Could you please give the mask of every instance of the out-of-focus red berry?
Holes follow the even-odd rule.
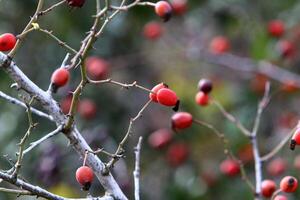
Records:
[[[239,148],[238,155],[239,159],[243,161],[243,163],[247,163],[253,161],[253,152],[252,145],[250,144],[248,144],[244,146],[240,149]]]
[[[170,130],[166,129],[160,129],[152,133],[151,134],[148,139],[148,142],[150,146],[156,149],[161,149],[168,145],[171,142],[172,138],[172,134]]]
[[[174,14],[178,15],[182,15],[186,13],[187,9],[187,0],[172,0],[171,3],[171,5],[173,9]]]
[[[238,163],[237,162],[237,161],[231,159],[227,159],[223,161],[220,165],[220,171],[224,174],[228,176],[235,176],[240,173],[240,167]]]
[[[268,23],[268,31],[271,36],[275,37],[279,37],[283,35],[285,30],[285,26],[283,22],[284,21],[278,20],[273,20]]]
[[[287,40],[282,40],[278,42],[277,46],[278,50],[280,53],[282,57],[286,58],[290,58],[294,57],[295,53],[296,53],[296,49],[294,44],[291,42]]]
[[[143,29],[143,35],[147,38],[151,40],[154,40],[160,38],[163,32],[163,29],[160,23],[156,22],[152,21],[154,22],[150,22],[145,25]]]
[[[188,146],[184,143],[175,143],[171,145],[170,145],[167,152],[167,160],[170,165],[174,167],[176,167],[182,164],[187,160],[189,153]]]
[[[101,80],[106,78],[108,74],[109,68],[109,63],[103,59],[95,56],[91,56],[91,57],[86,58],[85,62],[86,68],[87,73],[89,77],[93,80]]]
[[[183,129],[187,128],[191,126],[193,122],[193,118],[191,114],[187,112],[177,112],[179,113],[175,113],[172,117],[171,120],[172,124],[172,128],[175,129]]]
[[[230,47],[230,43],[228,39],[226,37],[222,36],[216,36],[218,37],[213,38],[210,44],[210,51],[217,54],[221,54],[226,52],[229,51]]]
[[[92,119],[96,116],[97,108],[96,104],[91,100],[87,99],[83,99],[85,100],[80,101],[80,103],[78,107],[79,114],[84,118],[88,120],[91,119]]]
[[[281,195],[276,195],[278,196],[275,196],[274,200],[287,200],[289,199],[285,196]]]
[[[266,168],[269,175],[274,176],[279,176],[283,174],[286,170],[287,169],[287,165],[286,161],[282,158],[277,158],[268,163]]]

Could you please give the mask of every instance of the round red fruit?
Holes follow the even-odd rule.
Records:
[[[296,49],[293,43],[287,40],[281,40],[280,42],[279,40],[277,47],[281,56],[286,58],[290,58],[294,56],[296,52]]]
[[[285,26],[283,22],[284,21],[278,20],[273,20],[268,23],[268,31],[271,36],[275,37],[279,37],[283,35],[285,30]]]
[[[189,152],[188,147],[185,143],[175,143],[170,146],[167,152],[167,160],[171,166],[177,167],[178,166],[182,164],[187,160]]]
[[[105,79],[107,76],[109,67],[109,63],[106,61],[104,59],[93,56],[89,57],[85,60],[86,69],[88,76],[92,79],[97,81],[100,80]]]
[[[281,195],[276,195],[278,196],[275,196],[274,200],[287,200],[289,199],[285,196]]]
[[[172,117],[171,120],[172,124],[172,128],[175,129],[183,129],[187,128],[191,126],[193,122],[193,118],[191,114],[187,112],[177,112],[179,113],[175,113]]]
[[[172,9],[173,7],[173,12],[177,15],[184,15],[182,14],[186,13],[187,9],[187,0],[172,0],[171,3]]]
[[[161,34],[162,36],[163,30],[160,23],[156,22],[150,22],[146,24],[143,29],[143,35],[147,38],[151,40],[154,40],[160,38]]]
[[[68,114],[71,106],[72,100],[72,96],[70,96],[72,95],[68,96],[63,99],[62,100],[60,103],[60,105],[61,109],[64,114]]]
[[[0,51],[9,51],[13,49],[15,45],[17,40],[16,41],[16,37],[12,34],[10,33],[6,33],[1,35],[0,36]]]
[[[157,102],[158,102],[157,98],[157,94],[160,89],[164,88],[168,88],[168,86],[166,84],[162,83],[159,84],[153,87],[150,94],[149,93],[149,97],[152,101]]]
[[[85,1],[86,0],[67,0],[68,5],[70,5],[72,7],[82,7],[84,5]]]
[[[228,39],[226,37],[222,36],[218,36],[214,38],[213,38],[210,44],[210,48],[211,52],[218,54],[224,53],[228,51],[230,48],[230,43]]]
[[[160,129],[154,132],[149,136],[148,141],[149,145],[155,149],[161,149],[168,145],[171,142],[172,138],[172,133],[167,129]]]
[[[272,180],[264,180],[263,182],[262,180],[261,188],[261,192],[263,196],[267,198],[271,197],[274,192],[275,192],[276,188],[276,183]]]
[[[172,14],[172,8],[170,4],[166,1],[160,1],[155,4],[155,10],[156,14],[160,17],[165,21],[168,21],[170,18]]]
[[[287,167],[287,165],[286,161],[282,158],[277,158],[273,160],[269,163],[268,164],[266,168],[268,173],[272,176],[279,176],[284,173]]]
[[[92,119],[96,116],[97,108],[96,104],[92,101],[88,99],[85,99],[81,101],[79,105],[79,112],[82,117],[88,120],[88,119]]]
[[[238,174],[239,174],[240,170],[240,167],[238,163],[237,162],[237,161],[231,159],[227,159],[223,161],[220,165],[220,171],[224,174],[228,176],[234,176]]]
[[[298,186],[298,182],[296,178],[291,176],[287,176],[283,178],[280,183],[280,187],[281,191],[288,193],[292,193],[295,192]]]
[[[86,166],[81,166],[83,167],[78,168],[76,172],[76,179],[78,183],[82,185],[84,190],[88,190],[90,187],[94,177],[93,170],[90,168]]]
[[[210,93],[212,91],[213,87],[212,82],[210,80],[206,79],[201,79],[198,84],[198,86],[199,90],[205,93],[206,94]]]
[[[55,70],[52,75],[51,80],[52,83],[57,87],[61,87],[67,84],[67,83],[69,79],[70,75],[68,70],[64,68],[60,68],[56,70]]]
[[[209,101],[209,97],[207,93],[206,95],[205,93],[201,91],[197,93],[195,97],[195,100],[197,104],[201,106],[205,106],[208,105]]]
[[[157,99],[160,104],[167,106],[176,106],[178,102],[178,98],[175,92],[170,89],[166,88],[164,88],[160,89],[157,93]]]

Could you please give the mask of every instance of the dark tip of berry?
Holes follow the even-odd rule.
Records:
[[[290,178],[288,181],[288,185],[291,186],[293,186],[295,182],[294,178]]]
[[[175,103],[177,104],[173,107],[173,111],[177,112],[179,109],[180,104],[180,100],[179,100]]]
[[[295,150],[296,142],[296,141],[292,139],[290,143],[290,148],[291,150]]]
[[[56,85],[52,83],[50,87],[50,91],[53,93],[56,93],[59,87]]]
[[[167,88],[169,88],[168,84],[164,83],[163,82],[163,86]]]
[[[165,22],[169,21],[172,16],[172,11],[170,11],[166,13],[163,18],[163,22]]]
[[[92,183],[88,182],[83,185],[82,190],[87,191],[90,189],[91,185],[91,184]]]

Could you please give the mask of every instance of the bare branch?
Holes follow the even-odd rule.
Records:
[[[26,104],[21,101],[19,101],[19,100],[12,97],[6,94],[1,91],[0,92],[0,98],[2,98],[8,101],[13,104],[20,106],[26,109],[27,109]],[[45,113],[34,108],[31,108],[31,112],[39,116],[50,120],[51,121],[53,121],[53,117],[52,116]]]
[[[135,187],[134,191],[135,195],[135,200],[140,200],[140,169],[140,157],[142,141],[143,138],[141,137],[139,137],[139,140],[137,146],[135,148],[135,169],[133,173],[134,179],[134,183]]]
[[[32,150],[34,148],[39,145],[43,142],[52,137],[58,134],[62,131],[63,127],[64,126],[59,126],[58,128],[53,131],[49,133],[43,137],[38,140],[29,144],[31,145],[26,149],[24,150],[23,154],[25,154]]]

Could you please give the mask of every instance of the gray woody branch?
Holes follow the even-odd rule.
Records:
[[[36,97],[35,98],[42,106],[53,118],[53,119],[57,125],[57,127],[62,126],[66,123],[67,118],[65,116],[62,112],[57,102],[53,99],[51,95],[40,88],[27,77],[18,67],[14,62],[11,62],[9,58],[4,54],[0,52],[0,66],[18,85],[20,87],[31,95]],[[110,172],[103,174],[105,167],[104,163],[95,155],[91,154],[88,154],[87,159],[87,163],[93,170],[95,174],[104,188],[107,194],[111,194],[114,198],[122,200],[127,200],[127,198],[121,190],[119,186]],[[90,146],[87,143],[78,130],[74,125],[70,130],[64,131],[64,134],[68,139],[71,145],[78,154],[82,157],[84,157],[86,150],[91,150]]]

